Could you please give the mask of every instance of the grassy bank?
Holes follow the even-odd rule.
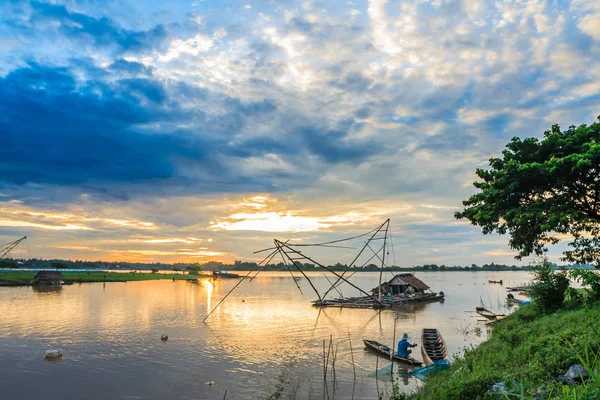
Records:
[[[431,400],[508,398],[513,399],[600,399],[600,379],[596,375],[585,384],[574,386],[564,386],[554,380],[557,376],[565,373],[571,365],[584,362],[592,367],[600,366],[598,351],[600,347],[600,304],[576,310],[561,310],[551,315],[538,315],[533,307],[525,306],[494,326],[491,338],[476,348],[467,350],[462,358],[455,361],[450,370],[428,378],[419,392],[411,395],[396,395],[391,399],[427,399]],[[507,395],[487,393],[491,386],[501,381],[518,383],[515,394]]]
[[[182,280],[199,277],[196,275],[171,274],[166,274],[146,272],[106,272],[98,271],[96,272],[63,272],[65,282],[88,282],[121,281],[133,281],[154,280],[169,279]],[[0,282],[9,283],[24,283],[32,281],[35,276],[35,272],[29,271],[0,271]]]

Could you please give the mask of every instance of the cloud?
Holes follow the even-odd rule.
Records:
[[[145,31],[137,31],[125,29],[107,17],[95,18],[81,13],[69,11],[64,5],[59,5],[34,1],[30,3],[32,10],[29,20],[35,26],[41,26],[51,31],[55,29],[64,37],[74,41],[88,40],[95,46],[114,48],[120,52],[137,52],[160,47],[163,41],[167,40],[167,33],[164,27],[160,25]]]
[[[354,212],[375,219],[382,216],[370,208],[378,203],[378,212],[394,215],[416,235],[405,243],[405,250],[424,249],[414,260],[427,258],[427,244],[449,259],[488,257],[507,242],[481,243],[478,230],[453,226],[452,211],[414,206],[417,202],[453,208],[471,194],[475,168],[485,167],[490,156],[497,155],[512,136],[538,136],[553,123],[565,125],[594,122],[600,91],[600,47],[597,24],[600,11],[594,1],[560,2],[532,1],[520,7],[509,1],[464,2],[371,0],[368,4],[345,4],[331,8],[325,3],[283,4],[278,8],[260,0],[243,12],[233,13],[225,8],[201,14],[175,7],[163,12],[140,2],[125,0],[118,4],[90,2],[4,2],[0,7],[0,128],[4,145],[0,149],[0,209],[11,199],[40,208],[49,203],[59,210],[73,209],[105,221],[50,221],[42,216],[2,219],[50,226],[70,223],[95,228],[79,234],[103,236],[115,231],[138,235],[144,227],[112,224],[107,220],[153,223],[151,230],[166,230],[160,237],[138,237],[134,250],[153,250],[142,245],[170,246],[176,244],[144,241],[195,237],[233,235],[244,246],[205,249],[233,257],[269,237],[243,230],[211,229],[209,221],[237,228],[248,226],[319,227],[303,232],[325,237],[342,226],[327,219]],[[227,219],[234,214],[254,214],[246,209],[228,209],[241,197],[262,207],[257,210],[276,219]],[[474,245],[466,254],[459,243],[434,234],[436,230]],[[257,195],[280,199],[277,206],[248,200]],[[394,199],[415,208],[399,210],[381,199]],[[11,226],[11,233],[28,228]]]

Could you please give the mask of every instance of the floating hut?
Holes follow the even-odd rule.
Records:
[[[372,295],[368,296],[316,301],[313,304],[318,307],[337,307],[360,308],[386,308],[405,304],[426,302],[443,301],[444,297],[444,292],[435,293],[431,291],[430,287],[412,274],[408,273],[396,275],[390,280],[372,289]]]
[[[62,273],[57,271],[39,271],[34,278],[34,284],[41,285],[60,285],[64,283],[64,277]]]
[[[381,293],[384,297],[397,295],[410,294],[424,294],[426,290],[430,289],[430,287],[410,273],[397,274],[389,281],[381,284]],[[380,292],[380,288],[379,286],[371,290],[374,296],[379,296]]]

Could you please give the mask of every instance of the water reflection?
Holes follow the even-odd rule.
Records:
[[[404,332],[418,339],[422,328],[439,328],[445,339],[451,354],[460,352],[462,347],[477,343],[486,337],[484,325],[472,319],[467,311],[479,304],[480,299],[505,297],[504,289],[498,285],[481,285],[488,280],[488,273],[420,273],[419,278],[447,294],[445,303],[411,304],[400,308],[383,310],[359,309],[321,309],[312,307],[310,301],[314,299],[305,279],[297,282],[306,294],[301,296],[289,274],[263,273],[251,282],[243,282],[204,324],[202,320],[238,281],[234,280],[203,280],[198,286],[182,281],[155,281],[100,284],[79,284],[67,286],[56,292],[45,292],[30,288],[0,288],[0,383],[6,398],[121,399],[134,397],[145,399],[181,399],[188,398],[221,399],[226,389],[230,398],[265,398],[279,384],[282,388],[282,397],[317,398],[324,395],[324,387],[336,391],[337,398],[350,398],[355,390],[355,398],[377,398],[377,385],[383,391],[389,383],[369,376],[377,369],[385,366],[385,360],[363,349],[362,339],[373,339],[390,346],[394,345],[394,322],[397,318],[396,339]],[[323,341],[330,338],[336,351],[336,382],[323,382]],[[62,348],[65,356],[60,364],[41,363],[44,350],[54,347]],[[394,368],[404,391],[409,391],[420,384],[399,366]],[[375,287],[379,274],[364,274],[357,278],[363,287]],[[528,281],[526,274],[513,273],[509,277],[498,274],[492,279],[511,278],[515,284]],[[323,274],[315,274],[314,284],[321,291],[329,285]],[[44,389],[50,385],[69,387],[69,392],[49,393]],[[460,328],[468,326],[470,332],[480,325],[480,335],[463,333]],[[168,333],[169,341],[162,343],[159,336]],[[216,383],[211,387],[204,385],[208,380]]]
[[[33,285],[32,288],[35,293],[42,294],[60,294],[64,288],[60,285]]]

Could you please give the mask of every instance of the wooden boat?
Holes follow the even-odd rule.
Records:
[[[226,271],[213,271],[213,278],[231,278],[235,279],[240,277],[240,275],[238,274],[229,273]]]
[[[419,366],[423,364],[422,362],[415,359],[411,357],[401,357],[394,353],[394,351],[388,347],[376,341],[372,340],[362,340],[367,348],[376,352],[380,355],[385,358],[390,359],[390,355],[393,354],[393,360],[396,361],[412,365]]]
[[[476,307],[476,312],[480,315],[488,319],[496,319],[499,317],[503,317],[506,315],[504,314],[498,314],[488,310],[486,308],[482,307]]]
[[[422,330],[422,344],[421,351],[425,365],[430,365],[441,360],[447,360],[447,349],[443,338],[437,329],[431,328],[426,328]]]
[[[507,302],[512,305],[516,305],[518,306],[527,301],[528,300],[521,299],[517,299],[513,297],[509,296],[507,296]]]
[[[514,287],[507,287],[505,288],[509,291],[526,292],[530,289],[529,288],[525,286],[518,286]]]
[[[488,280],[488,283],[498,284],[502,285],[503,284],[503,280],[496,281],[492,280]]]
[[[495,319],[491,319],[485,322],[484,324],[488,326],[492,326],[493,325],[504,318],[506,317],[504,315],[500,315]]]

